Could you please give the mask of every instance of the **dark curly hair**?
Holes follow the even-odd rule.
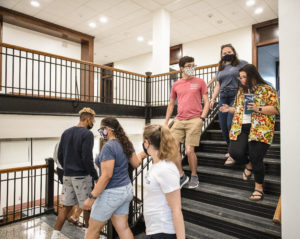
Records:
[[[101,121],[101,125],[110,127],[112,129],[115,136],[118,140],[122,146],[123,150],[125,154],[128,158],[129,159],[134,151],[133,150],[133,145],[132,143],[127,136],[119,122],[116,118],[112,117],[106,117]]]

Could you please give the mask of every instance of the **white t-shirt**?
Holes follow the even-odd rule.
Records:
[[[165,194],[180,189],[180,177],[179,172],[175,164],[169,161],[162,160],[157,163],[153,164],[150,169],[146,174],[144,184],[145,189],[144,208],[144,217],[146,225],[146,234],[149,235],[158,233],[162,233],[175,234],[175,231],[172,218],[172,213],[167,201]]]

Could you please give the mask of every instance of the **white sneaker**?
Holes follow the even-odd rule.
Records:
[[[58,239],[60,234],[60,231],[56,230],[53,230],[53,235],[52,233],[51,239]]]
[[[85,239],[88,231],[88,228],[83,228],[84,232],[84,239]]]

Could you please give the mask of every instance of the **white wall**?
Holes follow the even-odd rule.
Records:
[[[183,55],[193,56],[195,59],[195,63],[199,66],[201,66],[218,63],[220,59],[220,47],[225,44],[231,43],[237,51],[239,58],[247,61],[252,63],[252,30],[251,26],[242,28],[206,38],[198,40],[183,44]]]
[[[198,66],[202,66],[217,63],[220,58],[220,49],[221,45],[225,44],[230,43],[235,47],[240,58],[252,63],[252,30],[251,26],[242,28],[217,35],[202,39],[197,40],[183,44],[183,56],[186,55],[192,56],[195,58],[195,62]],[[143,74],[147,71],[152,71],[152,67],[151,63],[152,57],[152,53],[148,53],[116,62],[114,67]]]
[[[280,113],[281,121],[281,174],[282,208],[282,239],[294,239],[299,238],[300,232],[299,222],[300,208],[300,181],[298,176],[300,171],[300,153],[299,140],[300,132],[299,121],[300,117],[299,104],[299,95],[298,90],[300,87],[299,79],[300,71],[298,60],[300,53],[300,28],[296,26],[300,19],[299,11],[300,7],[300,1],[296,0],[279,0],[279,36],[280,42],[279,46],[280,56],[280,66],[281,114]]]
[[[120,61],[114,62],[114,67],[116,68],[125,70],[130,71],[141,74],[145,74],[145,72],[153,70],[152,69],[152,53],[146,53],[148,54],[144,54],[133,57],[126,59]]]
[[[41,33],[6,23],[3,23],[3,28],[2,30],[3,38],[2,42],[23,47],[31,49],[59,55],[80,60],[81,58],[81,44],[54,37]]]

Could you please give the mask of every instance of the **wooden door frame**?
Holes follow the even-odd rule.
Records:
[[[258,67],[258,47],[272,44],[279,43],[279,39],[274,39],[261,42],[258,42],[258,34],[257,32],[259,28],[263,28],[274,25],[278,25],[278,19],[279,18],[275,19],[260,23],[252,25],[252,64]]]
[[[3,22],[45,34],[52,36],[81,44],[81,60],[93,63],[94,61],[94,36],[79,32],[65,27],[30,16],[13,10],[2,7],[0,7],[0,42],[2,42],[2,34]],[[80,94],[84,96],[87,95],[90,97],[84,99],[89,101],[93,101],[94,89],[94,75],[92,71],[86,71],[81,71]],[[0,68],[0,87],[1,83],[2,72]],[[84,81],[84,79],[89,79],[89,81]],[[0,63],[0,67],[3,66]]]

